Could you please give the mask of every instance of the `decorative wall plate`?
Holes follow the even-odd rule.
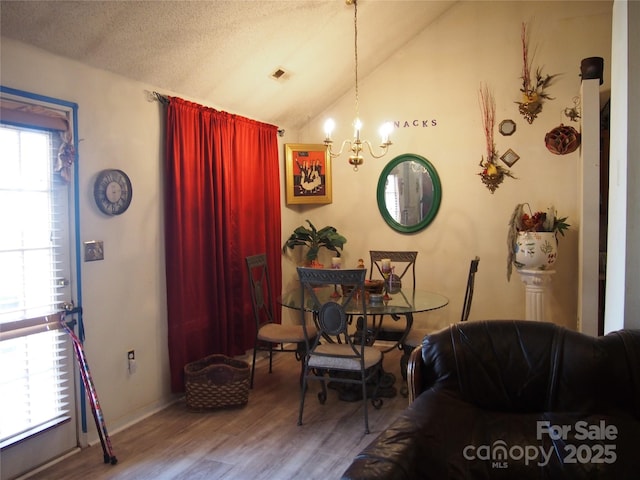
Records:
[[[507,119],[502,121],[499,125],[499,132],[504,136],[509,136],[513,134],[516,130],[516,124],[513,120],[509,119]]]
[[[506,165],[510,167],[518,161],[520,157],[513,150],[509,148],[500,158]]]
[[[581,140],[581,135],[575,128],[561,124],[560,126],[553,129],[545,135],[545,145],[550,152],[557,155],[564,155],[574,152],[580,146]]]

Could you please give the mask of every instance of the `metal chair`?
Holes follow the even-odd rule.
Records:
[[[461,322],[467,321],[470,313],[471,305],[473,297],[474,289],[475,275],[477,272],[480,259],[477,255],[473,260],[471,260],[464,300],[461,318]]]
[[[318,395],[320,403],[325,404],[327,397],[326,377],[332,382],[361,385],[365,428],[365,434],[369,433],[367,398],[370,397],[374,408],[380,408],[383,401],[377,398],[377,389],[379,382],[382,363],[382,353],[376,347],[367,346],[363,335],[356,341],[349,333],[348,311],[356,311],[366,317],[366,299],[364,287],[366,276],[366,269],[330,270],[298,267],[298,273],[301,285],[301,305],[305,305],[315,313],[319,335],[313,337],[305,326],[305,309],[301,309],[302,322],[307,347],[304,364],[303,384],[298,421],[298,425],[302,425],[305,396],[309,378],[321,381],[322,390]],[[343,295],[337,299],[322,296],[318,287],[324,285],[343,285]],[[371,384],[372,392],[368,393],[368,384]]]
[[[413,349],[421,345],[425,336],[434,332],[429,329],[412,328],[405,339],[402,346],[403,354],[401,358],[401,371],[406,381],[406,370],[409,357]],[[475,276],[478,270],[480,258],[477,256],[471,260],[467,281],[461,317],[461,322],[466,322],[469,317],[474,291]]]
[[[250,389],[253,386],[257,350],[269,352],[269,373],[272,372],[274,346],[276,351],[294,353],[297,360],[302,361],[305,345],[305,336],[302,325],[284,325],[274,322],[273,311],[273,299],[271,291],[266,257],[265,253],[246,257],[246,262],[253,308],[256,325],[256,332],[250,381]],[[309,326],[308,331],[309,335],[314,336],[315,327]],[[303,366],[301,364],[300,380],[302,380]],[[294,344],[295,348],[284,346]]]
[[[417,251],[383,251],[371,250],[370,252],[371,265],[369,277],[370,281],[373,277],[374,267],[375,266],[378,273],[383,277],[382,267],[381,263],[383,259],[389,259],[394,265],[400,267],[399,272],[394,272],[402,281],[408,272],[411,272],[412,288],[415,289],[416,281],[415,266],[418,253]]]
[[[405,288],[410,287],[415,290],[416,282],[416,263],[418,251],[386,251],[370,250],[371,265],[369,276],[370,281],[373,277],[375,271],[383,277],[382,267],[381,263],[383,259],[389,259],[394,267],[394,273]],[[404,317],[397,317],[393,316],[391,321],[384,322],[384,316],[371,316],[373,332],[369,336],[379,340],[395,342],[395,345],[385,350],[385,353],[400,345],[406,332],[406,325]]]

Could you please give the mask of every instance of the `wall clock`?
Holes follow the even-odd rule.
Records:
[[[94,197],[96,204],[101,211],[108,215],[117,215],[121,214],[127,210],[131,202],[132,196],[132,187],[131,182],[127,174],[120,170],[114,169],[100,171],[94,183]]]

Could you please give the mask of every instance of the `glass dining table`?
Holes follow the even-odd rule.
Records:
[[[379,302],[367,301],[366,306],[367,324],[366,335],[368,344],[372,344],[379,340],[387,340],[386,336],[380,335],[385,332],[385,326],[392,322],[397,321],[402,316],[406,321],[402,329],[398,331],[392,341],[392,345],[383,350],[383,354],[403,344],[413,324],[413,317],[415,313],[437,310],[448,305],[449,299],[443,295],[431,291],[403,288],[399,290],[389,293],[389,298]],[[317,309],[310,295],[305,295],[305,304],[302,306],[302,292],[300,287],[281,294],[277,302],[284,307],[308,312],[315,314]],[[329,301],[342,302],[342,297],[336,295],[337,288],[331,285],[315,288],[315,292],[320,302],[324,303]],[[357,330],[362,335],[363,327],[363,314],[361,302],[350,302],[344,312],[358,319]],[[387,383],[394,384],[395,378],[389,373]],[[395,396],[395,388],[391,396]]]
[[[423,312],[435,310],[446,306],[449,302],[448,298],[436,292],[403,288],[398,291],[389,294],[390,298],[379,302],[366,302],[366,316],[389,316],[393,318],[401,315],[405,317],[407,321],[406,327],[402,341],[413,325],[413,314]],[[316,312],[313,300],[309,295],[305,295],[305,305],[301,306],[301,289],[297,288],[285,293],[278,298],[278,302],[284,307],[299,310],[303,309],[309,312]],[[319,301],[323,303],[330,301],[341,302],[342,296],[333,297],[335,290],[334,286],[325,286],[314,289]],[[363,314],[360,302],[350,302],[346,310],[346,314],[357,316]]]

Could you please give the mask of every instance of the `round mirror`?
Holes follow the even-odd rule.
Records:
[[[441,186],[439,177],[433,165],[426,158],[413,154],[403,154],[393,159],[383,170],[378,181],[377,194],[377,200],[379,211],[388,225],[395,230],[404,233],[412,233],[420,231],[429,225],[435,217],[439,208],[441,200]]]

